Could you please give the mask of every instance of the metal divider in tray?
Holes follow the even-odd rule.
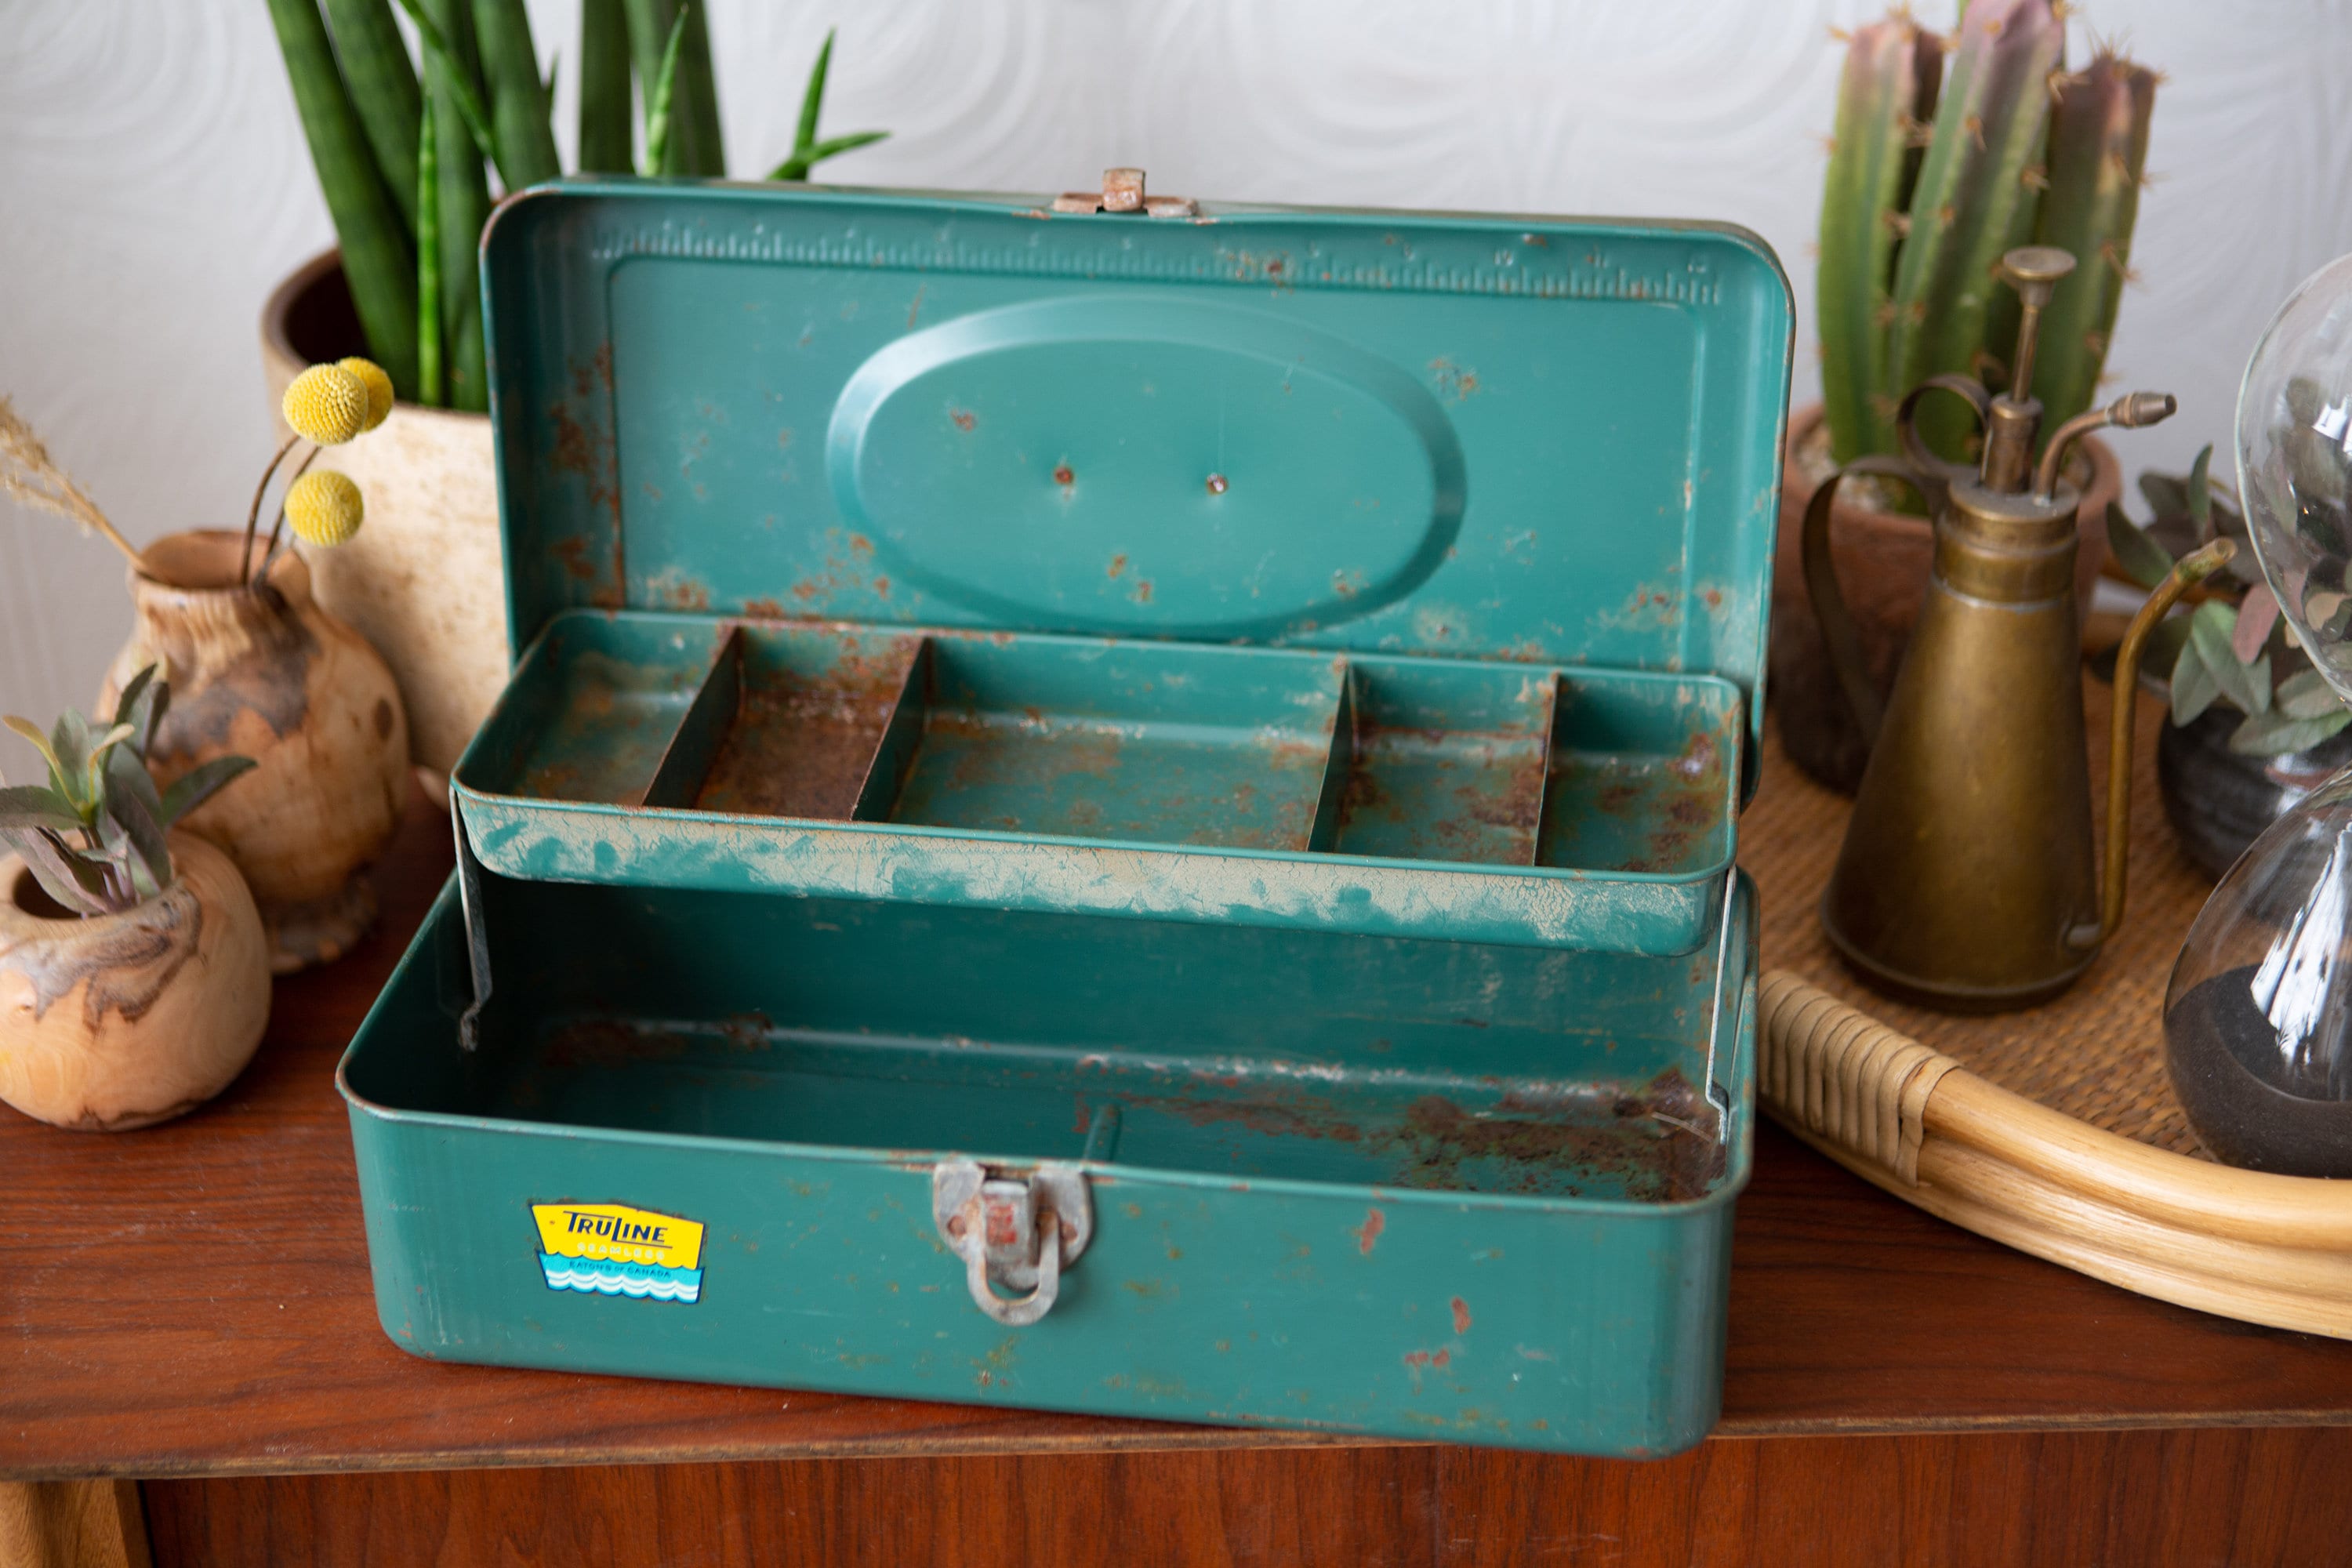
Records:
[[[1711,936],[1732,857],[1747,710],[1738,687],[1716,676],[1139,640],[587,611],[559,616],[536,643],[454,777],[464,821],[484,866],[514,878],[813,893],[1675,953]]]

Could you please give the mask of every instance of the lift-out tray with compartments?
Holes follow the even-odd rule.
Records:
[[[503,206],[484,249],[514,679],[452,777],[462,867],[344,1063],[383,1324],[406,1347],[443,1357],[1628,1452],[1696,1441],[1715,1410],[1731,1202],[1747,1172],[1754,915],[1733,866],[1738,810],[1752,780],[1790,324],[1786,282],[1754,238],[1716,226],[1213,207],[1072,213],[1030,199],[620,183],[551,186]]]

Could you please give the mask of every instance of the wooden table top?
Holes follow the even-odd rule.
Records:
[[[399,1352],[376,1324],[346,1113],[331,1082],[334,1064],[447,870],[447,825],[418,799],[378,878],[385,914],[376,933],[340,964],[279,983],[271,1030],[252,1068],[214,1104],[163,1128],[114,1136],[58,1131],[0,1110],[0,1479],[204,1474],[1325,1443],[1332,1438],[932,1404],[434,1363]],[[1722,1436],[2182,1425],[2352,1424],[2352,1344],[2249,1326],[2136,1297],[1958,1230],[1876,1191],[1766,1124],[1759,1131],[1753,1182],[1738,1206]]]

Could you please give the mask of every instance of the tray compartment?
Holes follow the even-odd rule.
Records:
[[[1341,854],[1517,867],[1534,863],[1558,679],[1553,672],[1461,662],[1356,660],[1349,668],[1348,716],[1335,738],[1332,767],[1339,798],[1316,847]]]
[[[1537,858],[1538,865],[1601,872],[1684,876],[1729,863],[1733,853],[1744,713],[1738,692],[1719,682],[1561,671]]]
[[[832,626],[745,626],[739,627],[738,654],[730,669],[713,672],[722,708],[703,767],[690,771],[695,781],[675,802],[656,798],[648,804],[677,804],[712,813],[845,821],[854,817],[876,756],[924,647],[921,635]]]
[[[684,721],[728,649],[730,627],[703,618],[579,615],[562,616],[524,660],[494,713],[460,763],[459,781],[476,790],[534,799],[632,806],[645,804]]]
[[[1342,660],[1170,644],[940,636],[929,642],[877,774],[896,780],[895,794],[874,813],[894,822],[1016,834],[1305,851],[1314,827],[1341,690]]]

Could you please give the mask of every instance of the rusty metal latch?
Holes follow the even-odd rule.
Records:
[[[1187,197],[1145,195],[1145,171],[1136,168],[1114,168],[1104,171],[1101,192],[1067,192],[1055,198],[1051,205],[1055,212],[1078,214],[1143,214],[1154,217],[1191,217],[1198,215],[1198,204]]]
[[[975,1305],[996,1322],[1021,1328],[1039,1321],[1055,1303],[1062,1271],[1075,1262],[1091,1238],[1092,1209],[1085,1174],[1068,1166],[1045,1164],[1025,1174],[993,1174],[975,1161],[959,1159],[941,1162],[933,1171],[933,1214],[941,1237],[965,1261],[968,1285]],[[1027,1294],[1008,1297],[998,1294],[998,1288]]]

